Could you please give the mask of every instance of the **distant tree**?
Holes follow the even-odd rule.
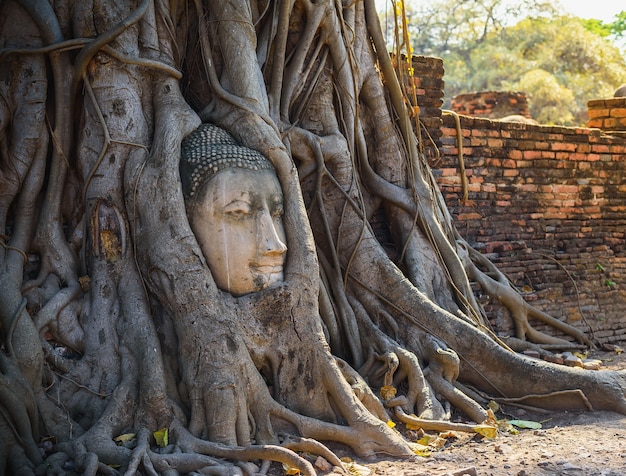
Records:
[[[626,61],[623,48],[626,29],[626,11],[616,15],[613,22],[558,15],[553,3],[539,0],[512,1],[506,0],[478,0],[471,2],[458,2],[450,0],[439,0],[431,2],[410,2],[404,5],[409,39],[414,53],[443,57],[446,71],[446,102],[457,94],[483,90],[510,90],[523,91],[529,95],[532,115],[540,122],[568,125],[582,125],[586,123],[586,105],[589,100],[612,96],[615,89],[626,81]],[[381,14],[388,44],[391,49],[402,46],[408,39],[399,34],[398,16],[391,10]],[[390,5],[399,10],[402,3],[391,1]],[[523,19],[512,26],[513,19]]]
[[[390,428],[394,420],[428,430],[497,431],[489,401],[555,409],[595,408],[626,413],[626,371],[588,372],[519,355],[491,332],[470,280],[508,309],[516,327],[515,341],[570,348],[571,341],[535,330],[528,321],[537,318],[589,347],[593,343],[579,330],[528,305],[497,268],[459,237],[411,126],[410,112],[383,40],[373,0],[299,0],[95,1],[0,0],[0,474],[65,476],[210,474],[217,475],[269,474],[266,461],[277,461],[316,476],[314,465],[297,453],[319,454],[338,467],[342,461],[320,442],[344,443],[359,455],[414,456],[415,445]],[[474,424],[449,422],[454,408]],[[232,287],[230,277],[251,283],[252,287]],[[235,255],[238,266],[221,266]]]
[[[622,11],[614,17],[615,19],[611,24],[611,33],[617,37],[623,39],[626,35],[626,11]]]
[[[438,56],[445,58],[457,55],[467,60],[473,51],[493,34],[498,32],[511,23],[511,19],[542,15],[547,16],[556,14],[551,2],[540,0],[477,0],[470,2],[459,2],[455,0],[436,0],[429,2],[419,2],[410,0],[404,3],[412,47],[420,54]],[[385,28],[388,43],[393,46],[395,39],[395,12],[391,10],[382,14],[382,23]],[[390,4],[400,11],[401,2],[390,0]]]
[[[537,18],[524,20],[489,39],[489,42],[511,51],[516,68],[500,72],[491,78],[492,82],[483,84],[488,89],[500,89],[508,85],[511,89],[525,91],[530,95],[531,115],[541,122],[569,125],[581,125],[586,123],[587,102],[592,99],[612,96],[615,89],[626,80],[626,60],[617,47],[603,37],[587,29],[580,19],[573,17],[558,17],[553,19]],[[539,75],[543,76],[542,80],[537,80]],[[498,78],[505,75],[509,78]]]
[[[537,69],[526,72],[517,83],[514,89],[522,91],[532,91],[531,104],[531,114],[533,118],[542,124],[572,124],[575,119],[572,111],[577,109],[576,104],[576,99],[572,91],[566,87],[560,84],[556,76],[542,69]]]
[[[626,11],[623,11],[614,16],[614,21],[610,22],[605,22],[598,19],[582,19],[581,21],[586,29],[603,37],[613,40],[622,47],[626,47],[626,43],[622,43],[625,38],[626,40]]]

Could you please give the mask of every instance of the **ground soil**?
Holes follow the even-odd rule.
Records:
[[[522,430],[516,435],[502,433],[492,440],[477,437],[465,436],[450,442],[442,449],[424,458],[420,458],[413,462],[404,462],[383,460],[373,463],[366,464],[372,475],[403,476],[462,476],[546,476],[550,475],[593,476],[626,476],[626,416],[608,412],[587,412],[583,413],[562,413],[550,415],[550,421],[544,423],[541,430]]]
[[[350,475],[416,476],[597,476],[626,476],[626,415],[603,411],[584,412],[535,413],[524,410],[505,408],[510,420],[514,418],[541,422],[542,429],[519,429],[518,435],[500,431],[495,439],[487,439],[475,434],[455,433],[457,437],[447,438],[445,445],[440,449],[433,449],[429,456],[415,457],[413,461],[399,460],[381,457],[369,461],[357,458],[345,448],[331,447],[336,454],[353,466]],[[616,354],[612,352],[594,352],[589,356],[603,360],[603,369],[626,369],[626,353]],[[330,469],[325,471],[318,470],[319,475],[340,475],[339,471]],[[286,474],[281,468],[271,475]],[[505,417],[499,412],[498,418]]]
[[[567,412],[540,414],[516,410],[515,418],[542,422],[542,429],[520,429],[516,435],[501,431],[495,439],[487,439],[476,435],[462,434],[456,439],[449,439],[445,446],[426,457],[421,457],[412,462],[380,459],[375,462],[356,461],[371,470],[370,475],[403,476],[459,476],[463,475],[478,476],[626,476],[626,415],[603,411],[591,412]],[[626,369],[626,353],[594,352],[589,357],[602,359],[604,369]]]

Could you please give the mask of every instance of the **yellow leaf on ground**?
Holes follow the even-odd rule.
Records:
[[[137,436],[136,435],[135,433],[127,433],[118,436],[114,438],[114,441],[119,444],[125,443],[130,441]]]
[[[406,422],[405,425],[406,429],[411,430],[419,430],[421,427],[419,425],[411,423]],[[419,418],[414,414],[408,415],[416,419]]]
[[[397,425],[392,420],[388,420],[387,422],[387,426],[391,428],[393,428]]]
[[[496,416],[495,417],[495,413],[491,408],[487,408],[486,413],[487,411],[487,419],[481,423],[484,425],[492,426],[496,426],[498,420]]]
[[[415,454],[422,457],[429,457],[431,454],[431,449],[427,446],[417,443],[413,443],[409,442],[409,445],[414,454]]]
[[[441,437],[438,436],[430,441],[428,444],[429,447],[437,449],[440,449],[444,447],[447,441],[445,438]]]
[[[432,437],[429,435],[424,435],[423,437],[416,441],[416,443],[422,445],[427,446]]]
[[[507,420],[499,420],[497,423],[498,430],[501,432],[506,432],[510,434],[515,435],[519,434],[519,430],[513,426],[514,425],[509,424]]]
[[[359,476],[367,476],[371,474],[371,470],[364,466],[358,464],[354,462],[347,463],[342,463],[345,470],[347,470],[350,475]]]
[[[482,425],[478,425],[473,428],[475,432],[485,437],[486,438],[491,439],[496,438],[497,434],[497,428],[494,426],[487,425],[481,424]]]
[[[160,447],[164,447],[168,445],[168,428],[164,428],[154,432],[153,435],[155,439],[158,446]]]
[[[300,474],[300,470],[297,468],[292,467],[284,463],[282,465],[285,472],[285,475],[298,475]]]

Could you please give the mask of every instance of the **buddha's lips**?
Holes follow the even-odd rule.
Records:
[[[264,274],[266,275],[280,273],[283,271],[283,264],[273,265],[269,265],[264,264],[260,265],[252,265],[251,268],[252,269],[260,274]]]

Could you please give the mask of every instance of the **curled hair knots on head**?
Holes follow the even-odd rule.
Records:
[[[181,151],[180,172],[183,192],[185,199],[192,199],[205,183],[221,171],[230,168],[236,168],[252,170],[274,169],[270,161],[258,151],[248,148],[237,143],[233,137],[226,131],[212,124],[204,123],[182,141]]]

